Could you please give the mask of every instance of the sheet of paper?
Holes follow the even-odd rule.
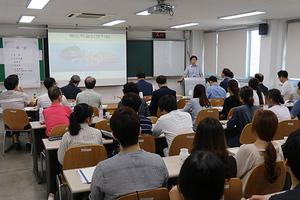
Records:
[[[77,172],[80,178],[83,183],[91,183],[93,174],[96,167],[97,166],[93,166],[93,167],[84,168],[79,170],[77,170]]]

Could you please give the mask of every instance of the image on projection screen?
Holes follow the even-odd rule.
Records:
[[[49,52],[50,76],[55,78],[60,87],[68,83],[68,81],[72,75],[77,74],[84,80],[88,76],[92,76],[97,79],[96,84],[98,86],[113,85],[123,85],[126,81],[126,33],[67,33],[57,32],[49,32],[48,34]],[[84,81],[81,81],[80,86],[84,86]]]

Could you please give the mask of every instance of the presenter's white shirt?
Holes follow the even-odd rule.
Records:
[[[272,111],[276,114],[276,115],[278,119],[279,122],[283,120],[290,120],[291,118],[289,110],[286,106],[282,105],[274,105],[276,106],[272,106],[272,107],[268,109]]]
[[[46,108],[50,107],[52,103],[48,95],[48,93],[46,93],[38,97],[37,102],[37,109],[42,108]],[[59,104],[64,105],[68,105],[68,103],[66,98],[63,94],[62,98],[62,102]]]
[[[288,79],[287,81],[283,83],[281,90],[281,94],[283,97],[284,101],[289,100],[289,98],[293,93],[294,95],[294,87],[290,81]]]

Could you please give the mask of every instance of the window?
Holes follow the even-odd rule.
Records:
[[[250,30],[249,32],[250,40],[249,45],[250,43],[250,53],[249,62],[250,60],[249,66],[249,70],[250,76],[254,76],[255,74],[259,72],[260,53],[260,38],[261,38],[259,34],[258,35],[258,30]]]

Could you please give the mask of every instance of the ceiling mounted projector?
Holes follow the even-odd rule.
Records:
[[[153,6],[148,8],[148,13],[155,14],[170,14],[168,15],[172,16],[174,15],[173,8],[176,7],[169,4],[170,3],[165,3],[165,0],[158,0],[158,5]]]

